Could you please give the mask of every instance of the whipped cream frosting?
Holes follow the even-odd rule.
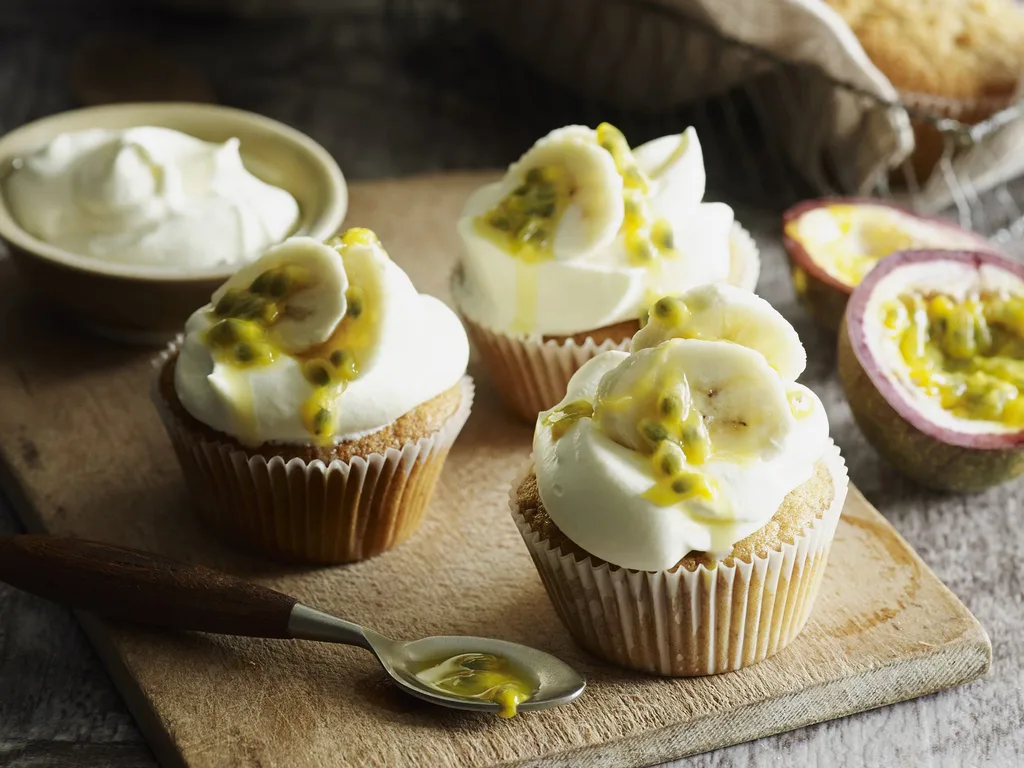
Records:
[[[419,294],[406,274],[389,257],[375,236],[367,230],[349,230],[333,248],[309,237],[293,237],[267,251],[259,260],[245,267],[188,320],[175,371],[175,387],[181,403],[196,419],[251,446],[269,442],[330,444],[357,439],[385,427],[409,411],[455,385],[466,371],[469,353],[467,336],[455,314],[436,297]],[[263,329],[243,320],[232,330],[234,318],[254,315],[244,304],[252,299],[251,291],[270,285],[261,295],[275,295],[274,279],[284,281],[290,275],[299,287],[271,306],[277,318]],[[266,316],[266,304],[257,304],[256,312]]]
[[[480,188],[467,201],[457,226],[462,243],[462,261],[454,289],[460,309],[469,318],[489,328],[511,334],[568,335],[639,318],[655,298],[701,284],[729,280],[731,265],[730,233],[735,219],[731,207],[721,203],[703,203],[705,173],[699,140],[694,130],[655,139],[630,151],[618,131],[619,150],[601,134],[607,123],[596,130],[573,125],[551,132],[509,168],[504,180]],[[511,251],[480,222],[529,181],[530,172],[556,168],[568,176],[569,198],[559,218],[550,222],[550,248],[545,258],[526,258]],[[650,231],[653,242],[665,241],[662,249],[637,240],[629,224],[638,214],[647,220],[641,231]]]
[[[727,556],[734,544],[768,523],[788,493],[808,480],[829,442],[827,417],[815,393],[793,380],[803,369],[804,351],[792,327],[765,301],[741,289],[722,284],[705,286],[654,304],[649,325],[634,337],[630,353],[609,350],[588,361],[571,379],[564,401],[539,417],[532,446],[540,496],[551,519],[573,541],[592,554],[620,567],[651,571],[671,568],[692,550]],[[715,319],[740,314],[746,322],[729,324]]]
[[[157,127],[136,127],[123,130],[94,129],[63,134],[32,155],[23,158],[7,180],[6,189],[11,212],[21,227],[37,238],[76,254],[112,262],[172,267],[209,268],[249,261],[296,229],[300,208],[292,195],[255,177],[244,167],[236,137],[220,144],[205,142],[178,131]]]

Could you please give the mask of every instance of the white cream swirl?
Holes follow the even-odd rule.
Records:
[[[647,214],[666,223],[674,246],[671,253],[640,264],[630,253],[622,176],[617,172],[610,152],[603,149],[594,130],[580,125],[556,130],[542,139],[511,167],[502,181],[484,186],[468,199],[457,226],[462,243],[462,259],[454,290],[461,311],[471,319],[494,330],[523,335],[568,335],[638,318],[654,298],[706,283],[725,281],[738,272],[756,278],[756,266],[732,264],[735,258],[757,259],[753,254],[737,256],[732,246],[733,210],[723,203],[702,203],[705,187],[705,174],[700,144],[694,129],[654,140],[632,150],[632,160],[648,182],[641,203]],[[578,186],[553,235],[552,258],[529,264],[480,231],[477,221],[522,183],[529,169],[560,164],[567,168]]]
[[[297,226],[300,207],[292,195],[255,177],[243,165],[237,138],[216,145],[177,131],[158,127],[136,127],[123,130],[94,129],[60,135],[44,148],[22,160],[6,182],[6,192],[14,218],[31,235],[73,253],[112,262],[172,267],[205,268],[250,261],[271,245],[280,242]]]
[[[760,333],[776,336],[771,345],[760,343],[753,332],[737,340],[686,337],[685,323],[676,324],[684,337],[666,336],[648,348],[634,342],[633,352],[608,351],[587,362],[572,378],[564,401],[539,417],[533,448],[540,496],[551,519],[576,545],[617,566],[649,571],[671,568],[692,550],[725,556],[735,543],[767,524],[789,492],[808,480],[828,444],[828,423],[823,407],[814,393],[776,370],[757,348],[800,343],[797,337],[772,330],[789,324],[753,295],[736,290],[721,300],[741,305],[752,322],[756,313],[767,316]],[[673,496],[672,477],[687,478],[686,485],[699,490]],[[659,419],[666,413],[678,414],[697,414],[675,423]],[[675,462],[668,472],[657,463],[663,455]],[[784,359],[799,359],[803,350],[789,350]],[[584,413],[562,424],[565,412]],[[580,406],[580,402],[594,406],[592,417]],[[699,435],[703,434],[705,455],[700,455]],[[679,436],[681,448],[667,444]],[[674,437],[665,441],[665,428]]]
[[[467,337],[456,315],[436,297],[419,294],[406,274],[391,260],[371,232],[368,239],[336,249],[306,237],[293,237],[272,249],[226,284],[214,297],[215,303],[236,284],[244,288],[266,270],[299,265],[317,271],[313,285],[288,298],[298,322],[287,326],[282,320],[272,363],[243,367],[223,358],[211,344],[208,331],[218,320],[212,303],[196,311],[186,324],[186,335],[175,368],[175,387],[182,404],[196,419],[249,445],[273,442],[308,444],[314,440],[302,411],[319,390],[308,374],[310,361],[344,332],[345,318],[355,315],[353,289],[359,292],[361,328],[351,336],[358,372],[329,404],[334,415],[333,429],[315,442],[336,443],[359,438],[387,426],[406,413],[455,385],[465,373],[469,354]]]

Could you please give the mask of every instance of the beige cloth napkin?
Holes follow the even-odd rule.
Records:
[[[812,107],[818,99],[827,106],[816,120],[806,120],[806,110],[773,109],[773,116],[788,133],[787,148],[792,159],[818,189],[825,189],[820,161],[824,154],[846,189],[865,195],[883,183],[890,169],[900,164],[915,147],[907,111],[898,106],[899,94],[885,76],[872,64],[846,22],[822,0],[658,0],[662,5],[688,13],[700,10],[704,19],[725,36],[772,53],[788,62],[815,65],[831,78],[852,88],[844,89],[817,82],[813,74],[796,87],[800,106]],[[975,204],[977,196],[1024,173],[1024,118],[1018,117],[976,139],[976,143],[945,158],[927,179],[921,179],[917,189],[901,194],[904,201],[921,210],[934,212],[955,204],[963,211]],[[1024,98],[1024,78],[1018,98]]]
[[[766,141],[781,142],[794,166],[822,193],[837,188],[853,194],[869,194],[884,186],[890,172],[913,152],[914,138],[908,113],[899,104],[899,92],[870,61],[847,23],[822,0],[464,0],[466,7],[510,49],[555,80],[616,106],[658,112],[712,96],[741,85],[765,117]],[[951,164],[956,179],[979,191],[1005,180],[1011,170],[1024,171],[1024,129],[1018,120]],[[910,201],[918,207],[934,210],[948,206],[962,191],[950,184],[948,163],[915,190]],[[740,45],[723,45],[722,36]]]

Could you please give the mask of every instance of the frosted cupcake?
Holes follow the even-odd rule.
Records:
[[[605,122],[595,130],[581,126],[562,127],[537,142],[507,173],[502,181],[482,187],[468,199],[458,224],[463,254],[453,280],[453,293],[472,339],[510,408],[530,421],[561,398],[570,377],[589,358],[608,349],[625,349],[655,299],[706,283],[728,282],[753,291],[759,272],[759,254],[750,236],[735,222],[732,209],[723,203],[703,203],[705,175],[700,145],[694,130],[657,139],[632,150],[620,132]]]
[[[227,539],[283,561],[329,563],[359,560],[394,547],[408,537],[422,517],[445,458],[469,414],[474,390],[467,376],[468,341],[456,315],[436,298],[420,294],[368,229],[351,229],[328,245],[307,237],[290,238],[235,274],[187,322],[184,338],[159,359],[155,398],[200,514]]]
[[[565,399],[537,419],[532,463],[514,483],[510,503],[513,515],[561,619],[582,646],[616,664],[662,675],[682,676],[720,673],[756,663],[787,645],[803,629],[812,608],[847,491],[846,467],[829,436],[827,417],[817,396],[794,380],[805,367],[805,352],[794,330],[766,301],[729,285],[709,285],[655,303],[649,324],[633,338],[630,352],[610,350],[587,362],[571,379]]]

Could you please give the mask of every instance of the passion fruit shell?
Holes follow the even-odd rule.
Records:
[[[898,252],[882,260],[853,292],[844,315],[838,341],[838,373],[854,418],[867,439],[881,455],[901,471],[926,487],[950,491],[977,491],[999,484],[1024,473],[1024,430],[1017,432],[962,431],[937,423],[914,404],[911,396],[885,373],[891,369],[877,356],[877,346],[869,339],[864,320],[874,291],[881,284],[900,279],[900,272],[914,265],[956,262],[980,270],[981,266],[1006,272],[1015,277],[1024,287],[1024,265],[994,253],[932,250]],[[902,288],[908,290],[916,288],[909,279]]]
[[[850,295],[856,286],[827,271],[814,257],[813,248],[789,233],[790,225],[805,214],[816,209],[839,205],[883,207],[892,209],[944,232],[948,232],[958,248],[984,252],[997,252],[987,240],[958,226],[950,221],[922,215],[895,204],[875,199],[834,197],[808,200],[794,205],[783,214],[783,243],[789,262],[794,289],[801,301],[820,326],[831,333],[838,332]]]

